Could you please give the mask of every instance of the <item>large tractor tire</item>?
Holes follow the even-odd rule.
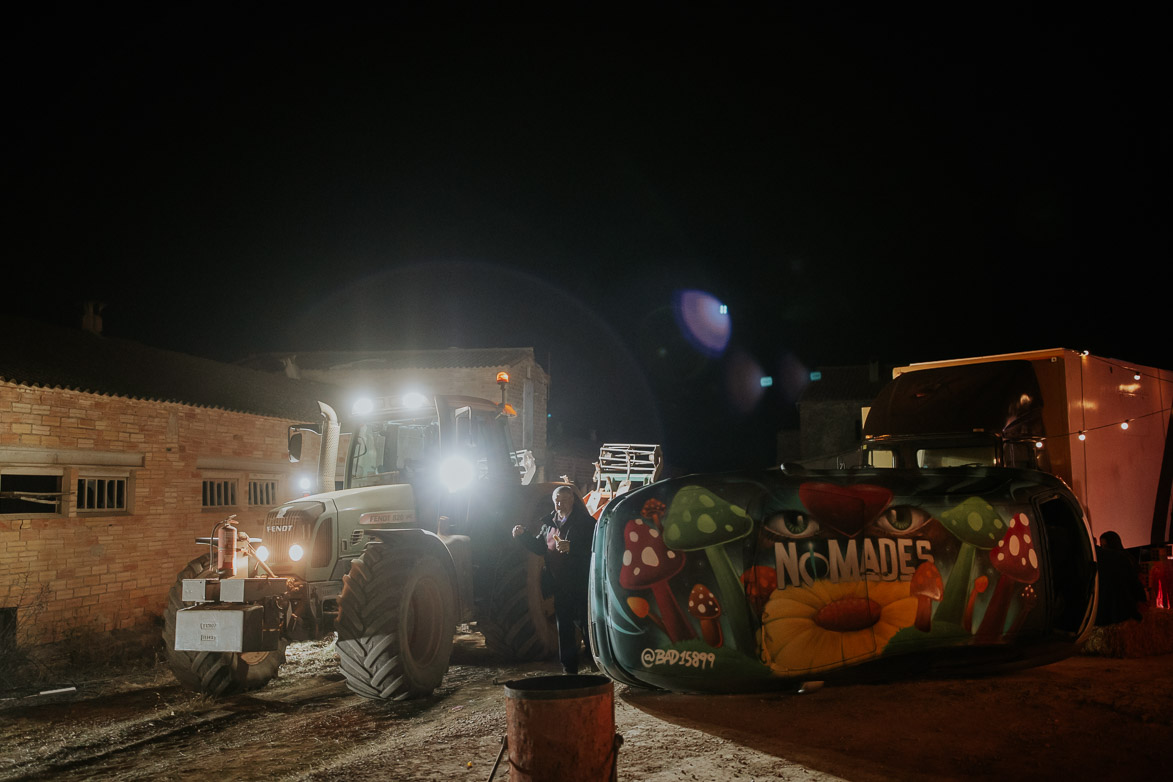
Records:
[[[261,688],[278,675],[279,668],[285,661],[286,640],[282,638],[276,651],[244,653],[181,651],[174,649],[177,612],[187,605],[182,600],[183,579],[215,577],[208,554],[191,561],[180,574],[169,592],[164,618],[163,640],[169,666],[178,681],[185,686],[205,694],[217,696]]]
[[[345,576],[337,624],[338,638],[336,646],[347,683],[352,691],[369,699],[400,700],[430,695],[441,682],[447,670],[452,649],[457,615],[455,591],[447,569],[437,556],[416,548],[398,548],[386,543],[371,543],[352,564],[350,572]]]
[[[503,554],[498,564],[486,616],[478,625],[490,651],[508,660],[528,661],[550,659],[557,655],[558,641],[553,597],[543,597],[541,583],[542,558],[521,550]]]

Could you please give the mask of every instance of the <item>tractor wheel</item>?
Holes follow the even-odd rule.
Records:
[[[182,599],[182,581],[187,578],[206,578],[216,575],[207,554],[190,562],[180,574],[169,592],[164,618],[163,640],[169,666],[178,681],[191,689],[210,695],[222,695],[261,688],[277,675],[280,667],[285,661],[286,638],[281,639],[277,650],[269,652],[255,652],[245,653],[182,651],[174,649],[177,612],[186,606]]]
[[[447,670],[452,649],[456,622],[456,601],[454,589],[444,564],[435,556],[414,548],[398,549],[384,543],[371,543],[352,564],[350,572],[345,577],[336,627],[338,632],[337,648],[343,672],[350,690],[369,699],[398,700],[429,695],[439,685]]]
[[[478,623],[489,650],[508,660],[524,661],[549,659],[557,655],[558,641],[553,597],[542,597],[541,581],[542,559],[523,551],[505,553],[500,560],[496,572],[486,618]]]

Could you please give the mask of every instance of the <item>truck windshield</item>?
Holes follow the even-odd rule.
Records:
[[[969,446],[967,447],[951,447],[918,449],[916,453],[917,466],[923,468],[951,467],[971,465],[983,465],[994,466],[996,462],[995,449],[991,446]]]
[[[868,447],[868,466],[879,468],[900,468],[904,467],[931,468],[952,467],[974,465],[995,466],[997,462],[997,451],[994,442],[978,444],[971,442],[950,444],[944,443],[928,445],[921,443],[909,443],[875,444]]]
[[[368,422],[361,425],[354,435],[353,448],[349,468],[352,487],[406,483],[410,482],[410,472],[429,459],[438,447],[438,427],[435,421],[408,419],[409,420]]]

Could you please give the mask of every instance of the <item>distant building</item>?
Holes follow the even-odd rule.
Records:
[[[891,367],[883,369],[878,363],[868,365],[822,367],[806,387],[798,402],[800,460],[813,467],[851,466],[862,440],[862,409],[869,406],[879,391],[891,377]]]

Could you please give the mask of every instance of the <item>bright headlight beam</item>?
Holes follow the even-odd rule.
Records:
[[[468,488],[476,479],[476,469],[472,462],[461,456],[451,456],[440,463],[439,470],[439,479],[451,494]]]

